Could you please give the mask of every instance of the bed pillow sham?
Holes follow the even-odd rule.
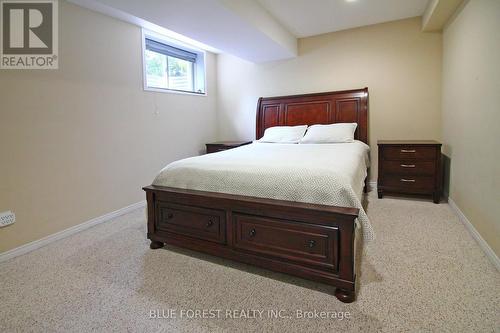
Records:
[[[279,126],[271,127],[266,129],[262,138],[258,140],[258,142],[273,143],[298,143],[303,137],[307,129],[307,125],[301,125],[297,126]]]
[[[354,142],[354,134],[357,127],[357,123],[335,123],[337,124],[321,125],[313,125],[308,128],[306,134],[301,139],[299,143],[303,144],[322,143],[339,143]]]

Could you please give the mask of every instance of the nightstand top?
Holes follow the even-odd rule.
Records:
[[[227,146],[238,146],[248,144],[252,142],[253,141],[219,141],[215,142],[211,142],[206,144],[208,145],[212,145]]]
[[[441,143],[437,141],[433,140],[378,140],[377,143],[379,145],[441,145]]]

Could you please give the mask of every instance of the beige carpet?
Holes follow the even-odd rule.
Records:
[[[331,287],[171,247],[154,251],[149,251],[143,210],[139,210],[28,254],[0,264],[0,332],[111,332],[159,332],[252,331],[309,332],[313,331],[392,332],[500,332],[500,275],[446,204],[436,205],[427,201],[387,198],[378,201],[372,193],[368,201],[368,211],[378,239],[364,248],[357,302],[350,304],[340,303],[333,295]],[[306,319],[296,318],[297,310],[310,311],[349,312],[350,318],[341,320],[333,318]],[[221,310],[219,319],[186,319],[181,311],[190,309]],[[229,318],[225,310],[264,310],[261,318]],[[165,316],[170,308],[176,311],[176,318],[149,319],[151,310],[164,310]],[[274,310],[289,318],[273,319],[268,315],[267,310]]]

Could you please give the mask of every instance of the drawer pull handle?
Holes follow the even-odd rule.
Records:
[[[167,215],[167,219],[169,219],[173,218],[173,213],[168,213]]]
[[[314,240],[309,240],[307,245],[308,245],[309,248],[311,248],[315,247],[316,243],[316,241]]]
[[[207,223],[206,222],[206,227],[211,227],[214,223],[214,221],[211,217]]]
[[[401,149],[401,153],[414,153],[417,151],[413,149],[412,150],[402,149]]]
[[[401,182],[410,182],[414,183],[416,181],[413,179],[400,179]]]
[[[401,164],[400,166],[404,168],[415,168],[415,164]]]
[[[251,229],[249,233],[250,237],[254,237],[256,234],[256,230],[255,229]]]

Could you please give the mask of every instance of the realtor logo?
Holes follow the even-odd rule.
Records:
[[[0,0],[1,39],[0,52],[0,69],[58,69],[58,5],[57,0],[28,0],[24,1],[8,0]]]

